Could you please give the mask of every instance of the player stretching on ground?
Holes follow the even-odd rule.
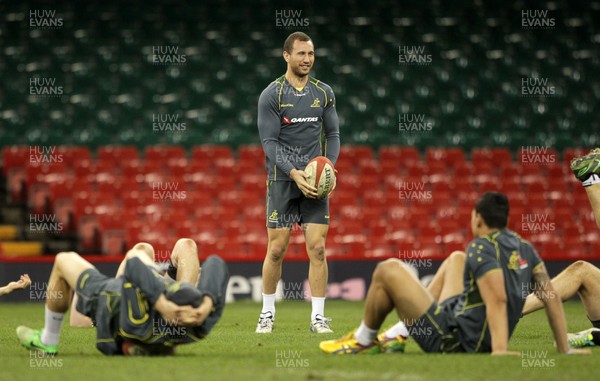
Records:
[[[70,303],[71,289],[79,295],[77,310],[92,319],[97,331],[97,348],[106,355],[129,354],[171,354],[176,345],[195,342],[206,336],[217,322],[222,314],[228,278],[227,265],[219,258],[211,255],[204,263],[204,273],[197,288],[187,283],[177,282],[160,277],[154,265],[154,253],[151,245],[140,243],[127,253],[122,277],[110,278],[102,274],[91,264],[74,252],[58,253],[50,277],[45,312],[45,328],[40,331],[21,326],[17,328],[17,335],[22,345],[31,350],[37,350],[49,354],[57,354],[62,321]]]
[[[6,295],[11,293],[16,290],[20,289],[24,289],[28,287],[31,283],[31,279],[29,278],[28,274],[23,274],[25,275],[21,275],[19,280],[17,281],[13,281],[9,283],[5,286],[4,287],[0,287],[0,296]]]
[[[592,324],[593,328],[573,334],[568,334],[568,343],[573,347],[595,346],[600,345],[600,269],[585,261],[576,261],[551,280],[552,286],[563,301],[569,300],[577,293],[582,300],[588,318]],[[573,158],[570,164],[572,170],[576,177],[583,183],[595,215],[596,223],[600,229],[600,184],[600,149],[596,148],[586,155],[581,157]],[[441,279],[451,282],[462,277],[464,265],[464,252],[454,252],[443,263],[428,289],[436,297],[431,287]],[[404,323],[401,321],[380,335],[379,338],[382,349],[387,352],[402,352],[409,332]],[[523,310],[523,316],[543,308],[543,302],[532,293],[527,297]],[[456,269],[451,276],[437,276],[444,273],[446,261],[456,264],[451,268]],[[437,297],[435,301],[441,302]]]
[[[600,269],[588,262],[579,260],[569,266],[551,280],[553,289],[563,302],[569,300],[577,294],[581,299],[587,316],[594,328],[567,335],[569,345],[575,348],[600,345]],[[455,251],[445,259],[438,271],[427,288],[438,304],[452,296],[459,295],[462,291],[462,283],[466,259],[466,254],[461,251]],[[401,320],[396,324],[378,336],[382,352],[403,352],[407,338],[410,334],[409,330]],[[522,312],[523,316],[544,308],[544,302],[537,297],[535,293],[531,293],[526,298]]]
[[[589,351],[569,349],[567,339],[566,322],[561,302],[556,296],[543,263],[531,245],[506,228],[509,209],[508,199],[502,193],[488,192],[479,199],[472,213],[471,228],[475,239],[468,245],[465,267],[462,294],[452,296],[453,290],[440,290],[439,305],[434,296],[406,268],[402,261],[395,259],[384,261],[377,266],[366,298],[364,319],[357,331],[340,339],[321,342],[320,347],[324,352],[335,354],[376,353],[381,351],[377,334],[388,313],[395,308],[400,318],[404,320],[408,327],[419,327],[411,336],[425,352],[449,353],[454,352],[490,352],[496,355],[519,353],[508,351],[508,341],[520,317],[524,302],[523,293],[535,292],[542,300],[560,353],[589,353]],[[448,294],[448,298],[444,299],[444,291]]]
[[[200,263],[198,257],[198,251],[194,240],[183,238],[178,240],[174,246],[169,262],[169,267],[165,275],[171,279],[180,282],[186,282],[193,285],[197,285],[199,280],[200,270]],[[86,316],[78,312],[76,308],[78,299],[77,293],[75,293],[71,304],[69,324],[73,327],[92,327],[92,320]],[[125,259],[120,265],[114,278],[123,275],[125,268]],[[154,250],[147,244],[152,250],[152,260],[154,257]]]
[[[328,273],[325,251],[325,244],[330,216],[328,199],[316,200],[316,189],[308,184],[303,170],[309,161],[315,157],[324,155],[335,164],[340,151],[339,122],[335,107],[335,98],[331,87],[309,75],[314,63],[314,46],[310,37],[301,32],[294,32],[285,40],[282,54],[287,64],[287,73],[274,81],[261,93],[258,104],[258,128],[266,159],[266,167],[268,174],[266,216],[267,220],[268,244],[262,272],[263,280],[263,306],[256,329],[256,333],[272,333],[275,317],[275,294],[277,284],[281,277],[282,262],[288,246],[291,230],[295,223],[302,226],[310,263],[308,278],[312,295],[311,332],[324,333],[332,332],[329,326],[329,320],[323,316]]]

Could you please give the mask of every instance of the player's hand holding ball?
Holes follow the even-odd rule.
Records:
[[[305,171],[294,169],[290,172],[290,176],[295,182],[305,197],[310,198],[317,198],[317,189],[309,184],[307,180],[308,179],[308,175]]]
[[[335,188],[336,184],[336,172],[332,162],[324,156],[318,156],[311,160],[307,165],[304,172],[307,175],[306,180],[310,186],[316,189],[316,198],[321,199],[327,198]]]

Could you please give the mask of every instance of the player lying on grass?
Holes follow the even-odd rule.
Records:
[[[200,263],[198,257],[198,253],[196,245],[194,241],[189,239],[184,238],[178,240],[174,246],[171,255],[168,269],[164,276],[179,282],[186,282],[193,285],[197,285],[199,280],[200,272]],[[93,327],[92,320],[88,317],[78,312],[76,308],[78,297],[75,292],[71,305],[69,322],[72,327]],[[125,259],[120,265],[115,276],[116,277],[123,275],[125,267]],[[153,247],[152,252],[154,253]]]
[[[451,273],[450,261],[439,276],[438,284],[426,289],[410,272],[401,260],[391,259],[380,263],[375,270],[365,303],[364,319],[357,330],[340,339],[321,342],[320,347],[324,352],[334,354],[381,353],[381,347],[377,335],[382,323],[394,308],[409,330],[417,328],[410,334],[425,352],[451,353],[464,352],[490,352],[495,355],[519,354],[508,350],[508,341],[520,318],[526,295],[534,291],[544,305],[559,353],[589,353],[589,351],[570,349],[567,340],[566,322],[561,302],[557,297],[543,263],[532,246],[506,227],[508,219],[509,203],[505,195],[497,192],[486,192],[477,202],[471,216],[471,228],[475,239],[468,245],[465,262],[462,293],[456,292],[456,284],[445,282],[442,278]]]
[[[577,294],[581,299],[588,318],[590,319],[593,328],[573,334],[568,334],[568,342],[570,346],[575,348],[600,345],[600,269],[585,261],[576,261],[551,280],[552,286],[562,301],[567,301]],[[439,304],[451,296],[458,295],[462,290],[462,280],[466,258],[466,253],[459,251],[454,251],[443,263],[427,288]],[[401,320],[396,324],[378,336],[382,352],[403,352],[406,340],[410,334],[409,330]],[[544,302],[532,292],[526,298],[522,313],[523,316],[544,308]]]
[[[4,287],[0,287],[0,296],[6,295],[11,293],[16,290],[21,289],[25,289],[30,286],[31,282],[31,280],[28,275],[29,274],[23,274],[25,275],[21,275],[19,280],[17,281],[13,281],[9,283],[5,286]]]
[[[176,345],[195,342],[205,337],[221,317],[225,301],[225,294],[229,276],[226,264],[219,257],[211,256],[204,262],[204,273],[197,288],[184,282],[177,282],[160,277],[153,261],[154,253],[150,244],[138,243],[126,255],[123,274],[116,278],[110,278],[102,274],[91,264],[74,252],[59,253],[56,257],[48,285],[44,329],[40,331],[21,326],[17,328],[17,335],[22,345],[31,350],[36,350],[49,354],[57,354],[62,321],[70,303],[71,289],[75,290],[79,298],[77,306],[78,311],[91,318],[97,331],[97,348],[106,355],[131,354],[149,355],[156,354],[172,354]]]

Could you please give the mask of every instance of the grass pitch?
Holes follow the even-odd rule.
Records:
[[[200,343],[178,347],[177,356],[157,358],[105,357],[95,349],[95,330],[64,327],[58,357],[51,360],[37,358],[19,345],[14,330],[20,324],[38,328],[43,326],[44,304],[21,303],[0,303],[0,346],[1,352],[0,380],[73,380],[82,381],[105,380],[115,381],[124,380],[259,380],[436,380],[535,380],[596,379],[600,349],[594,348],[592,356],[562,356],[557,354],[543,310],[522,319],[510,343],[510,349],[524,352],[530,357],[494,357],[487,355],[425,355],[414,342],[409,341],[406,353],[352,356],[332,356],[321,353],[317,346],[321,340],[336,338],[357,327],[362,317],[363,303],[339,301],[327,301],[326,315],[333,318],[332,324],[335,334],[319,335],[308,333],[310,303],[289,301],[278,304],[275,331],[270,335],[256,335],[254,331],[260,307],[257,303],[239,302],[227,306],[222,320],[208,338]],[[565,307],[570,332],[589,328],[590,324],[580,302],[568,302]],[[386,326],[394,322],[395,318],[390,314]]]

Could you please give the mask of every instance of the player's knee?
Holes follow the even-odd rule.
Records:
[[[149,244],[144,242],[140,242],[135,245],[132,250],[134,250],[141,251],[145,253],[153,259],[154,259],[154,251],[153,247]]]
[[[451,253],[449,257],[451,259],[454,261],[461,261],[464,263],[466,260],[466,256],[465,252],[458,250],[456,250]]]
[[[68,261],[75,256],[78,256],[78,254],[74,252],[70,251],[72,252],[61,252],[55,255],[55,264],[61,265],[62,264]]]
[[[317,242],[319,243],[312,244],[308,246],[308,250],[309,256],[312,262],[313,261],[321,262],[325,261],[325,246],[323,242]]]
[[[570,267],[570,271],[572,271],[584,277],[589,270],[592,265],[588,262],[583,260],[577,260],[577,261],[573,263]]]
[[[176,243],[176,247],[180,247],[185,250],[197,252],[197,246],[194,240],[187,238],[180,238]]]
[[[284,257],[285,253],[285,246],[277,244],[271,243],[268,250],[267,255],[270,260],[277,263],[282,261]]]
[[[399,259],[391,258],[384,261],[378,263],[373,274],[373,278],[381,279],[381,278],[386,276],[390,271],[398,271],[399,268],[402,268],[402,263]]]

